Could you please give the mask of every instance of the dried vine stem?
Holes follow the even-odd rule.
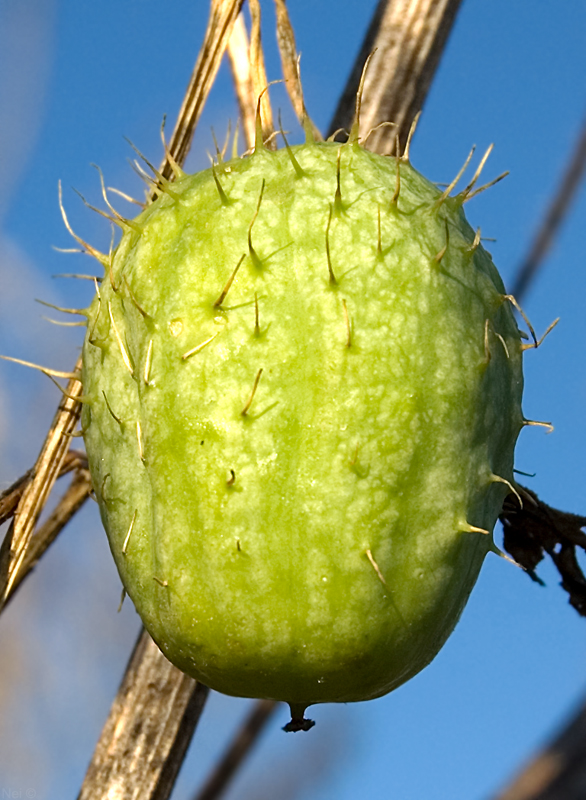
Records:
[[[288,94],[298,119],[302,121],[305,111],[301,82],[299,76],[298,56],[293,27],[290,20],[285,0],[275,0],[275,7],[277,23],[277,38],[281,61],[283,76]]]
[[[235,735],[213,771],[209,776],[202,788],[194,796],[194,800],[216,800],[224,793],[232,778],[250,751],[277,707],[277,702],[270,700],[259,700],[254,706]]]
[[[9,519],[14,516],[19,503],[26,488],[32,480],[34,472],[33,467],[20,477],[6,490],[0,493],[0,525]],[[62,477],[73,470],[80,468],[87,468],[87,456],[81,451],[70,449],[64,459],[58,477]]]
[[[272,110],[268,92],[264,90],[268,85],[261,34],[261,9],[259,0],[248,0],[251,17],[250,56],[250,73],[255,103],[260,99],[263,139],[271,149],[275,149],[276,143],[272,137],[274,130]]]
[[[69,487],[48,519],[41,527],[35,530],[28,543],[23,560],[5,599],[4,608],[24,579],[32,570],[38,561],[68,522],[83,505],[91,494],[91,479],[87,466],[87,458],[84,452],[69,449],[63,460],[57,478],[74,471],[74,476]],[[33,481],[34,471],[32,468],[0,495],[0,525],[15,515],[25,492]]]
[[[493,800],[582,800],[586,795],[586,762],[585,753],[586,731],[586,702],[584,702],[575,715],[549,745],[540,752],[536,756],[521,772],[504,791],[496,796]]]
[[[170,143],[169,149],[177,163],[183,164],[188,154],[198,120],[214,80],[232,32],[233,27],[243,4],[243,0],[212,0],[209,20],[203,44],[193,71]],[[172,179],[173,173],[170,163],[166,160],[160,170],[166,179]]]
[[[306,111],[301,80],[299,63],[300,59],[297,50],[293,27],[288,12],[285,0],[274,0],[276,13],[277,37],[283,76],[287,92],[292,105],[300,124],[304,125],[310,120],[306,120]],[[310,122],[313,135],[316,141],[323,141],[323,136],[314,123]]]
[[[577,192],[586,169],[586,120],[585,120],[574,150],[568,162],[556,193],[552,199],[530,249],[519,268],[513,285],[512,294],[520,301],[536,274],[553,242]]]
[[[189,743],[204,706],[209,690],[179,671],[166,660],[147,633],[143,631],[138,639],[123,681],[113,705],[77,800],[103,800],[108,797],[120,800],[165,800],[169,797]]]
[[[34,528],[60,471],[70,445],[70,436],[73,432],[80,414],[80,405],[77,399],[81,394],[82,388],[80,381],[76,378],[72,378],[67,385],[66,393],[59,405],[51,426],[33,470],[33,477],[26,487],[18,504],[11,524],[0,549],[0,610],[3,606],[12,590],[25,559]],[[81,368],[81,360],[78,360],[73,373],[79,373]]]
[[[266,73],[264,53],[261,35],[261,10],[259,0],[249,0],[252,24],[250,34],[250,41],[243,13],[240,14],[233,28],[228,45],[228,51],[234,87],[239,106],[247,150],[252,151],[255,145],[257,108],[260,99],[260,115],[262,123],[263,140],[270,149],[276,148],[272,107],[267,89],[269,84]]]
[[[251,150],[254,146],[255,132],[256,101],[254,94],[251,75],[250,62],[249,40],[243,13],[241,12],[234,25],[228,46],[228,53],[230,61],[233,82],[240,112],[240,116],[247,150]]]
[[[33,569],[39,560],[69,521],[80,509],[89,497],[91,492],[91,477],[87,468],[77,468],[70,485],[53,512],[44,524],[37,529],[32,537],[20,569],[17,574],[7,598],[6,603],[11,599],[22,582]]]
[[[380,0],[329,129],[328,137],[340,128],[349,130],[353,119],[355,100],[363,67],[369,54],[374,52],[366,77],[361,111],[360,134],[363,137],[381,122],[392,121],[397,127],[382,127],[372,133],[367,142],[368,149],[381,154],[394,154],[397,134],[402,148],[404,148],[413,119],[422,108],[433,77],[462,0]]]

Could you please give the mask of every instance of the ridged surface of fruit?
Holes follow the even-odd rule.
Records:
[[[497,271],[463,216],[461,197],[439,200],[441,192],[404,161],[385,158],[368,153],[356,144],[310,144],[273,153],[264,150],[182,179],[135,220],[122,239],[90,310],[83,356],[84,432],[97,499],[122,581],[151,635],[172,662],[206,684],[227,694],[281,699],[301,707],[316,702],[364,700],[391,691],[429,663],[454,628],[492,543],[492,530],[513,477],[513,450],[522,423],[521,339]]]

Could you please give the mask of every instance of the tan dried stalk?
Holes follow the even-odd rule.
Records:
[[[285,0],[275,0],[277,25],[277,38],[281,61],[282,70],[286,88],[292,105],[298,119],[302,125],[306,122],[305,118],[307,113],[304,101],[300,72],[299,57],[297,51],[294,32],[287,8]],[[311,123],[314,138],[318,141],[324,139],[315,125]]]
[[[112,707],[77,800],[104,800],[109,797],[118,800],[166,800],[169,796],[208,695],[208,689],[179,671],[167,661],[149,636],[143,631],[137,642],[122,683]]]
[[[13,588],[20,570],[26,557],[34,528],[48,498],[55,481],[61,469],[70,444],[70,439],[78,420],[80,412],[79,398],[82,392],[82,387],[78,378],[72,378],[67,385],[66,392],[58,408],[32,472],[33,477],[26,487],[19,502],[11,524],[0,549],[0,609],[4,606]],[[74,371],[77,375],[82,367],[80,359],[75,367]]]
[[[243,0],[212,0],[209,20],[203,44],[190,79],[169,145],[169,150],[178,164],[184,164],[189,151],[198,120],[215,78],[232,32],[233,27],[243,5]],[[173,175],[171,164],[167,161],[160,170],[166,179],[172,179]]]
[[[50,516],[44,524],[37,529],[32,537],[21,566],[17,574],[7,598],[6,603],[10,600],[23,581],[31,572],[39,560],[67,524],[82,507],[91,494],[91,477],[87,468],[78,467],[69,487]]]
[[[354,101],[365,61],[369,54],[373,53],[365,81],[360,127],[360,136],[364,137],[381,122],[392,121],[397,127],[380,127],[369,137],[367,145],[370,150],[383,154],[394,154],[397,134],[403,152],[413,120],[422,107],[462,0],[380,0],[361,49],[353,67],[349,81],[341,97],[328,132],[328,137],[341,128],[349,130],[353,117]]]
[[[24,475],[19,478],[6,490],[0,493],[0,525],[12,517],[13,517],[25,490],[32,480],[34,473],[34,469],[30,468]],[[79,468],[87,468],[87,458],[84,452],[70,449],[63,461],[58,477],[62,477],[70,472]]]
[[[276,149],[276,143],[273,138],[274,128],[272,110],[267,89],[268,85],[261,36],[261,10],[259,0],[248,0],[252,24],[250,38],[250,72],[254,98],[255,98],[255,107],[260,98],[263,139],[271,149]]]
[[[228,45],[228,50],[234,87],[239,106],[241,121],[247,150],[252,150],[254,146],[256,122],[256,100],[252,82],[250,64],[250,45],[244,16],[241,12],[235,23]]]

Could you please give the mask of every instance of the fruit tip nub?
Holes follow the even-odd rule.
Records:
[[[315,721],[305,718],[305,714],[306,706],[297,704],[290,704],[291,720],[283,727],[283,731],[288,732],[308,731],[315,726]]]

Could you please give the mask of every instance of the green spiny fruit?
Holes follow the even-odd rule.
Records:
[[[303,710],[313,703],[358,701],[384,695],[431,662],[455,626],[488,551],[496,549],[491,533],[506,494],[512,489],[514,444],[523,423],[520,335],[498,272],[463,215],[464,194],[448,198],[403,160],[375,155],[353,143],[311,143],[274,152],[263,149],[192,176],[179,175],[174,185],[128,225],[91,307],[83,355],[84,410],[82,423],[96,495],[122,582],[154,640],[173,664],[209,686],[226,694],[287,700],[292,710],[291,730],[310,727]]]

